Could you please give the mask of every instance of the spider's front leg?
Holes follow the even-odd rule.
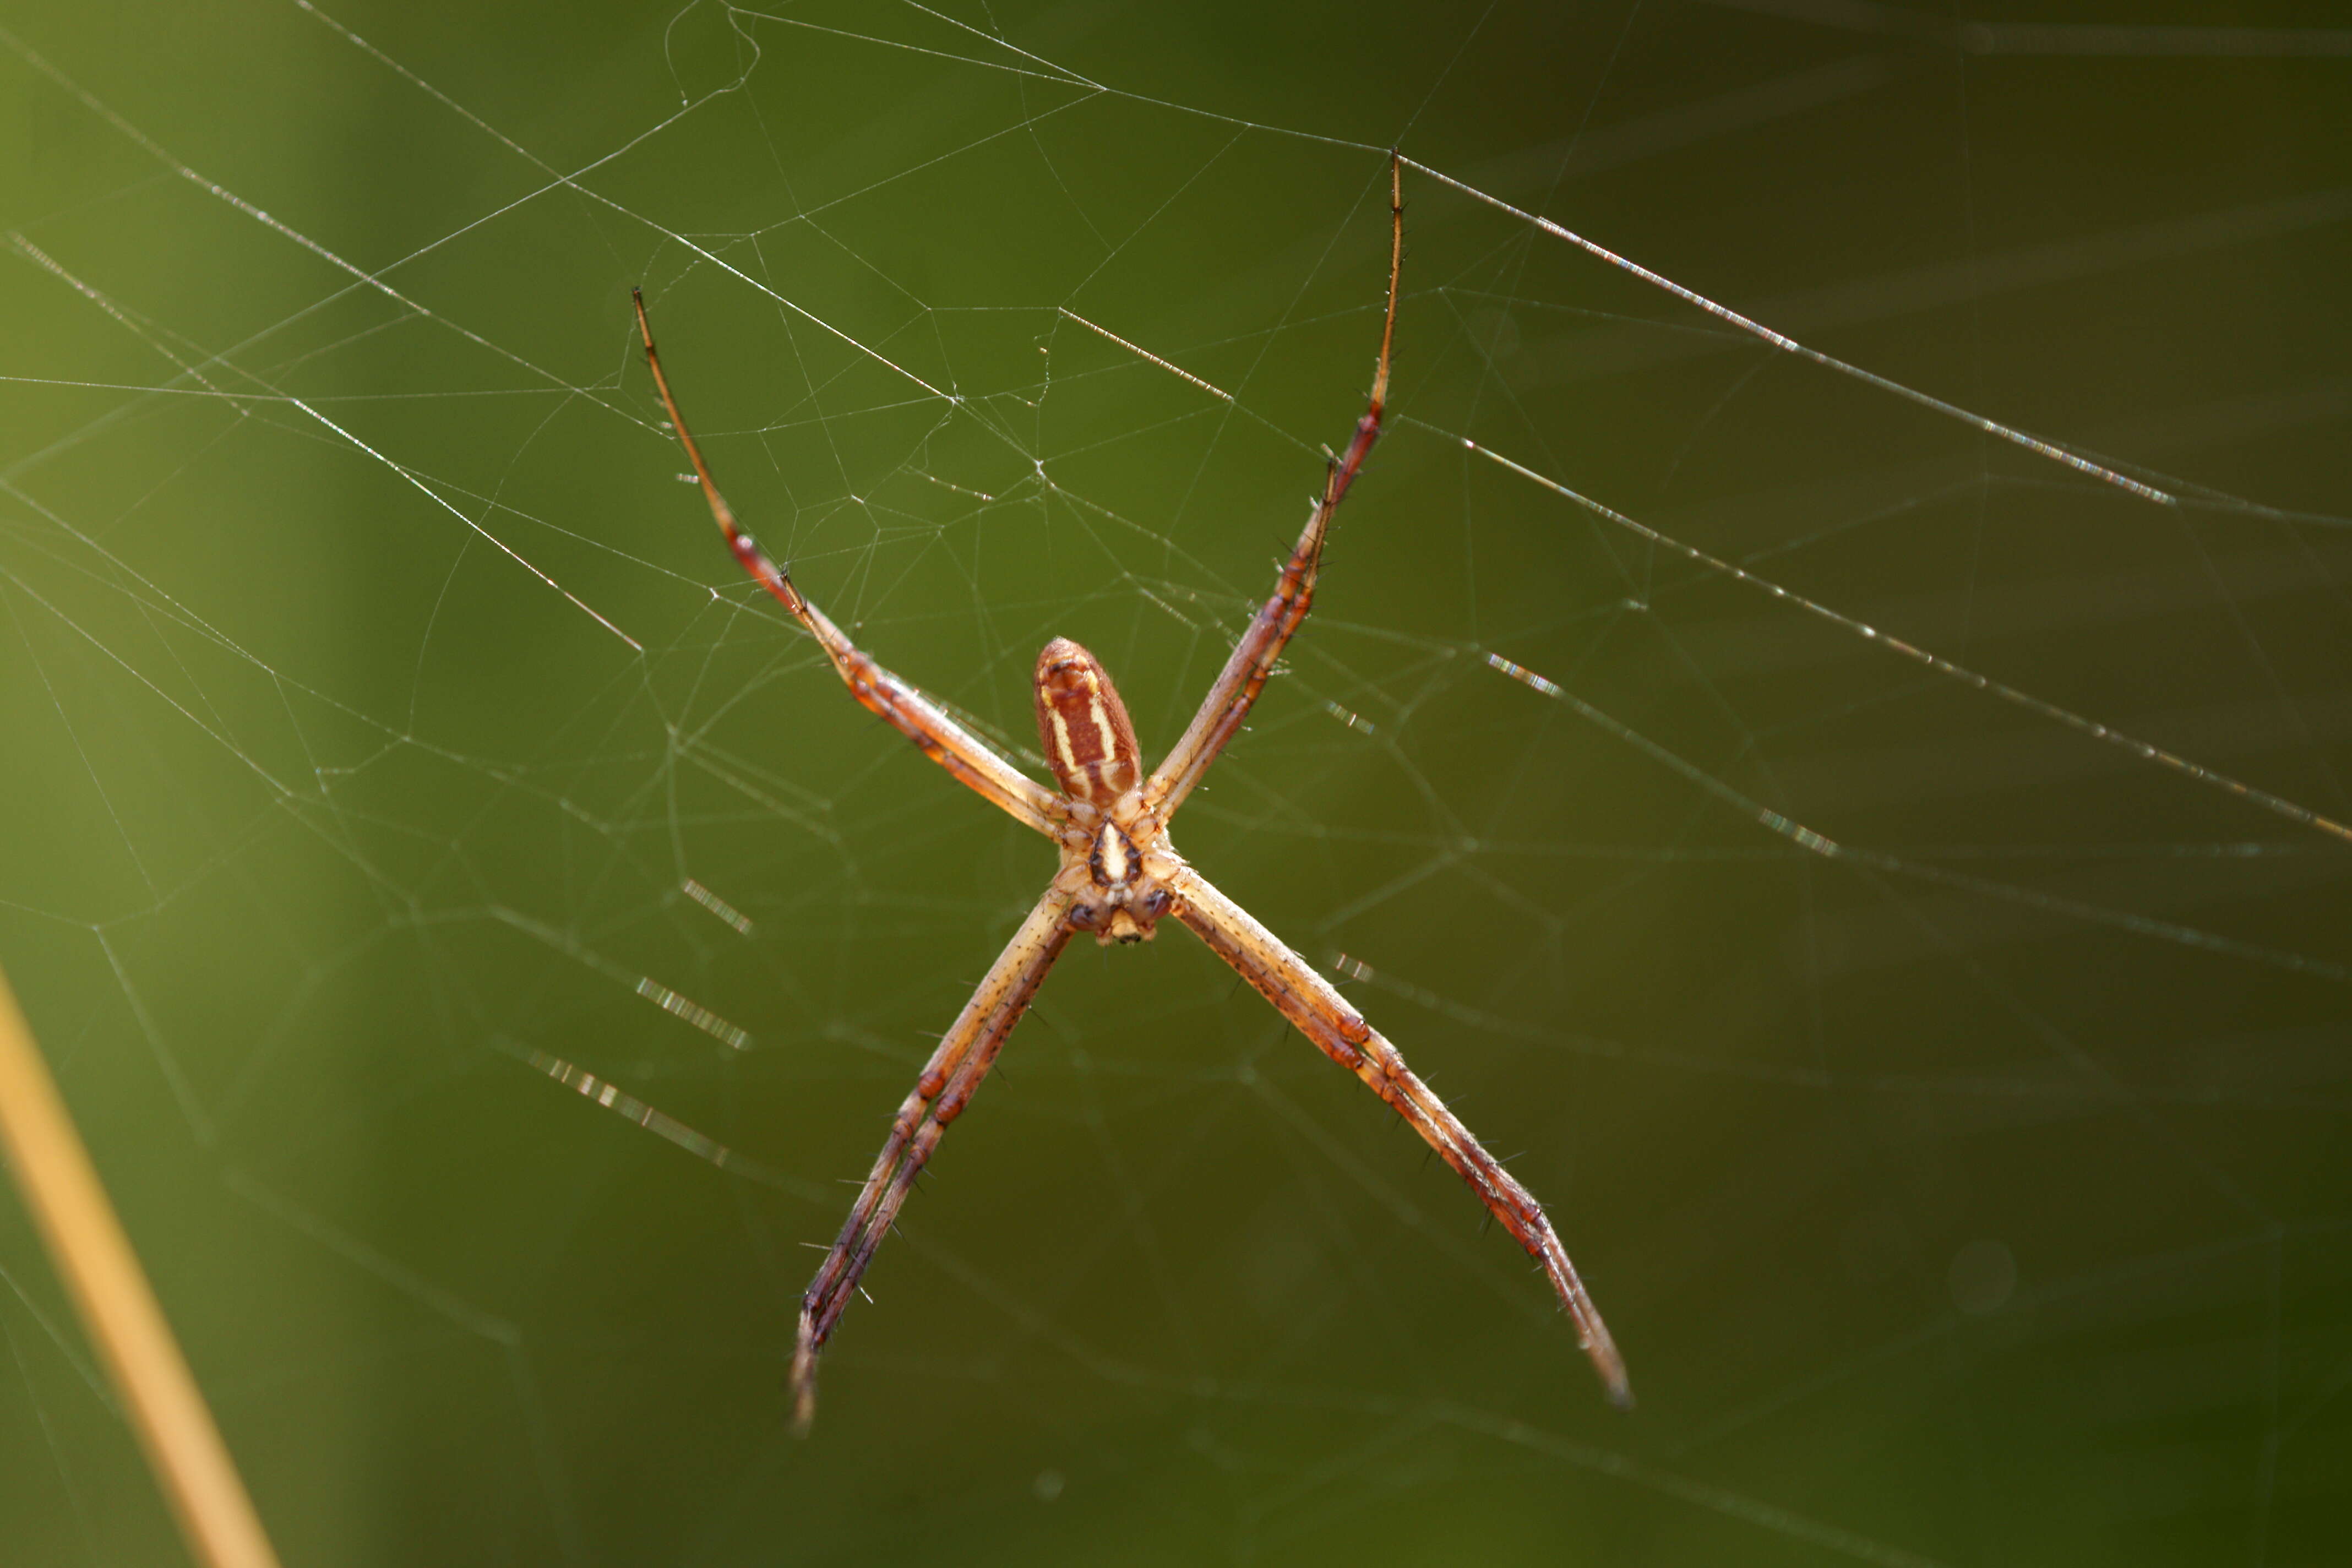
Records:
[[[1019,821],[1050,837],[1059,837],[1067,817],[1055,795],[1024,774],[951,719],[908,681],[883,667],[858,647],[798,589],[789,574],[738,523],[682,417],[656,350],[641,292],[632,293],[648,367],[675,431],[690,461],[712,514],[738,563],[791,613],[819,644],[857,701],[913,741],[933,762]]]
[[[804,1294],[791,1376],[796,1431],[805,1433],[814,1413],[816,1359],[883,1238],[888,1233],[916,1179],[950,1122],[961,1114],[1072,934],[1067,920],[1075,879],[1066,871],[1055,879],[1016,931],[946,1035],[893,1121],[890,1133],[838,1238]]]
[[[1542,1267],[1613,1404],[1629,1407],[1633,1399],[1623,1361],[1542,1207],[1409,1068],[1400,1053],[1300,957],[1242,908],[1186,866],[1171,872],[1177,917],[1332,1059],[1346,1068],[1400,1113],[1422,1138],[1465,1181],[1497,1220]]]

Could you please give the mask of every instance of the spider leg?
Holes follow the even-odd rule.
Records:
[[[1331,1058],[1349,1069],[1402,1116],[1427,1143],[1468,1184],[1491,1213],[1543,1268],[1613,1404],[1628,1407],[1633,1401],[1622,1360],[1541,1206],[1410,1069],[1400,1054],[1320,975],[1240,906],[1186,867],[1173,879],[1176,916]]]
[[[834,623],[799,591],[786,569],[777,564],[736,521],[681,415],[656,350],[641,293],[633,290],[636,316],[653,379],[716,521],[736,561],[793,616],[824,651],[856,700],[912,740],[934,763],[1024,825],[1053,837],[1067,816],[1054,793],[1028,778],[956,722],[908,682],[859,650]]]
[[[833,1248],[803,1295],[791,1376],[796,1431],[806,1432],[814,1409],[816,1358],[949,1123],[961,1114],[1072,933],[1065,919],[1072,896],[1057,878],[1024,921],[947,1033],[895,1118],[887,1139]]]
[[[1401,163],[1391,155],[1391,255],[1384,328],[1371,397],[1344,454],[1328,466],[1325,489],[1278,579],[1275,594],[1260,607],[1186,730],[1146,786],[1146,803],[1164,824],[1194,787],[1239,728],[1258,696],[1285,646],[1308,613],[1325,539],[1337,510],[1381,432],[1387,397],[1402,257]]]

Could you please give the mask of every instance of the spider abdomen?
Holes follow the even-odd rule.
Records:
[[[1129,716],[1107,670],[1092,654],[1071,639],[1057,637],[1042,650],[1033,677],[1042,750],[1064,795],[1105,810],[1143,781],[1139,752]]]

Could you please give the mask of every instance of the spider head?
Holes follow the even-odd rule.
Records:
[[[1096,887],[1072,905],[1066,920],[1076,931],[1094,932],[1100,946],[1117,942],[1125,946],[1154,938],[1157,921],[1168,913],[1174,901],[1168,890],[1146,878],[1112,888]]]

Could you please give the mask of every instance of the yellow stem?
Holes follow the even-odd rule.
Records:
[[[142,1268],[105,1193],[5,977],[0,972],[0,1140],[16,1184],[106,1367],[194,1557],[207,1568],[277,1568],[278,1561]]]

